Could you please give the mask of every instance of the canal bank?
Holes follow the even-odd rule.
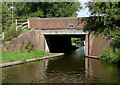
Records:
[[[0,65],[0,69],[2,67],[6,67],[15,65],[27,63],[41,60],[51,58],[61,56],[65,54],[63,53],[56,53],[56,55],[53,55],[42,57],[38,59],[34,58],[30,59],[25,59],[27,60],[23,63],[22,61],[17,61],[5,63],[1,63]]]
[[[87,58],[98,59],[99,59],[98,56],[84,56]]]
[[[91,84],[96,83],[103,84],[101,83],[108,84],[120,84],[119,82],[120,80],[120,70],[119,66],[112,63],[110,63],[102,61],[96,59],[88,58],[84,57],[84,54],[83,47],[80,48],[65,54],[63,56],[51,58],[29,63],[16,65],[10,67],[2,68],[2,74],[3,78],[2,79],[3,83],[84,83],[82,84],[87,83]]]

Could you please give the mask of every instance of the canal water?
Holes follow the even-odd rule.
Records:
[[[117,65],[110,63],[104,62],[99,60],[87,58],[84,57],[84,48],[82,47],[74,51],[68,53],[63,56],[61,56],[54,58],[41,61],[34,62],[30,63],[24,64],[8,67],[3,68],[2,71],[2,82],[5,83],[120,83],[120,67]]]

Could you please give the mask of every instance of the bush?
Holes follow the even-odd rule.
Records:
[[[104,60],[110,62],[118,63],[120,59],[120,49],[117,48],[113,49],[113,47],[109,47],[103,50],[104,51],[102,55],[98,57],[100,58],[98,59]]]
[[[27,29],[21,30],[21,28],[18,28],[16,32],[16,26],[14,22],[12,25],[13,26],[11,26],[7,28],[6,28],[4,36],[4,40],[3,38],[2,43],[6,43],[4,42],[9,41],[18,36],[21,34],[22,34],[30,30],[31,30],[31,28]]]
[[[7,41],[9,41],[14,38],[18,36],[20,32],[20,29],[18,29],[17,33],[16,30],[16,25],[14,24],[6,30],[5,31],[3,42],[4,43]]]

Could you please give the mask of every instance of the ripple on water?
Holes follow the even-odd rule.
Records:
[[[118,66],[111,64],[103,62],[98,61],[98,60],[86,58],[82,56],[81,56],[83,52],[79,50],[82,50],[83,49],[79,49],[75,52],[71,53],[72,54],[67,54],[61,57],[57,58],[48,59],[46,63],[45,61],[31,63],[23,65],[19,65],[13,66],[6,68],[3,69],[3,79],[2,77],[3,82],[9,83],[11,82],[26,83],[24,82],[31,83],[120,83],[120,69]],[[47,63],[46,65],[44,64]],[[77,55],[76,53],[77,52]]]

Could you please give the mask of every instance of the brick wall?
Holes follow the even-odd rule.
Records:
[[[84,26],[84,22],[82,20],[78,20],[78,18],[29,18],[30,26],[32,28],[46,28],[44,29],[49,28],[69,28],[69,25],[72,24],[73,24],[74,27],[72,28],[83,28]],[[78,24],[79,22],[79,26]]]
[[[103,50],[104,49],[109,46],[110,46],[110,45],[112,41],[112,40],[103,34],[100,34],[96,33],[96,35],[95,33],[93,37],[90,38],[93,38],[92,45],[92,47],[90,49],[90,55],[93,56],[100,56],[102,54]]]
[[[26,50],[26,45],[27,45],[29,41],[33,43],[33,48],[38,49],[39,49],[39,42],[38,44],[39,40],[39,37],[38,39],[37,34],[35,30],[31,30],[19,36],[17,37],[19,38],[15,38],[10,41],[6,42],[2,47],[2,50],[5,51],[13,51],[22,50]]]
[[[12,51],[21,50],[21,46],[23,45],[22,50],[25,50],[26,48],[26,43],[27,45],[28,41],[32,41],[34,46],[34,48],[38,49],[39,50],[44,50],[44,42],[45,38],[44,35],[41,35],[41,31],[39,30],[33,30],[29,31],[19,36],[19,37],[12,40],[8,42],[3,45],[3,51]],[[69,28],[69,24],[73,24],[75,26],[72,28],[83,28],[84,26],[84,21],[83,23],[81,19],[79,22],[81,23],[78,25],[78,18],[48,18],[50,19],[46,18],[31,18],[29,19],[30,21],[30,27],[38,29],[36,28],[46,28],[44,29],[49,28]],[[90,37],[89,44],[89,52],[90,56],[99,56],[102,52],[102,50],[110,45],[111,41],[111,39],[110,39],[106,36],[102,34],[90,34],[89,39]],[[88,54],[88,46],[87,48],[88,44],[88,36],[86,36],[86,54]],[[70,29],[72,29],[71,27]]]

